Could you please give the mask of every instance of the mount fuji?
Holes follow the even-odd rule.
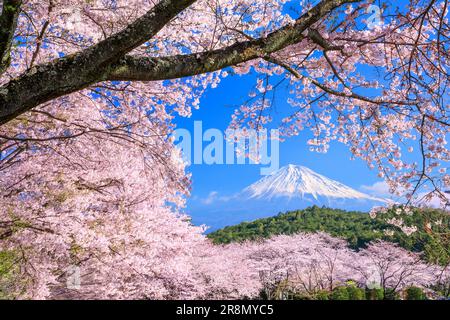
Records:
[[[358,191],[337,181],[328,178],[315,172],[307,167],[295,165],[288,165],[257,181],[233,196],[227,197],[217,197],[211,201],[190,205],[190,212],[194,223],[209,225],[211,231],[225,226],[275,215],[281,212],[300,209],[315,205],[339,209],[363,211],[368,211],[374,206],[386,204],[388,200],[374,197]]]
[[[264,199],[271,200],[277,198],[289,198],[287,199],[297,198],[305,200],[318,201],[331,203],[338,199],[370,200],[375,201],[385,201],[382,199],[378,199],[357,191],[337,181],[328,178],[313,171],[306,167],[294,165],[289,165],[280,169],[269,176],[265,177],[253,184],[243,190],[243,194],[247,195],[248,199]]]

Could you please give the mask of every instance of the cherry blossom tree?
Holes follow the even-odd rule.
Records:
[[[290,292],[300,292],[312,296],[321,290],[332,291],[337,285],[344,285],[347,280],[353,279],[354,274],[353,263],[357,257],[356,253],[348,248],[348,243],[344,240],[322,233],[300,234],[293,235],[280,235],[255,245],[252,253],[248,255],[252,268],[258,271],[262,288],[267,299],[280,299]]]
[[[326,234],[320,233],[317,235],[311,234],[303,235],[304,239],[303,250],[299,252],[300,260],[294,262],[295,275],[293,280],[296,288],[309,294],[314,294],[322,290],[333,291],[338,285],[344,285],[346,281],[353,279],[354,275],[352,265],[357,256],[354,251],[350,250],[346,241],[342,239],[332,237]]]
[[[258,297],[262,288],[261,282],[258,274],[259,269],[255,268],[251,260],[247,258],[252,255],[256,244],[251,242],[241,243],[234,243],[227,245],[217,245],[207,242],[201,247],[201,251],[196,257],[195,265],[194,269],[197,274],[193,277],[200,280],[199,282],[203,287],[202,291],[206,294],[197,296],[197,298],[208,299],[232,299],[253,298]]]
[[[252,269],[256,270],[259,277],[260,288],[265,298],[269,300],[276,299],[282,299],[283,297],[290,288],[290,284],[292,268],[290,262],[295,249],[282,241],[282,238],[277,237],[270,240],[257,244],[246,258],[250,260],[250,265]]]
[[[369,285],[378,286],[386,291],[388,289],[397,292],[408,287],[413,286],[425,287],[437,283],[440,272],[438,266],[428,265],[422,261],[419,254],[408,251],[399,247],[398,245],[382,241],[378,241],[370,244],[367,248],[361,251],[357,260],[355,260],[355,269],[361,274],[360,282]]]
[[[233,246],[233,250],[244,261],[249,261],[241,265],[252,269],[254,274],[248,273],[246,279],[255,279],[255,274],[259,276],[259,287],[267,299],[286,299],[289,294],[297,293],[312,297],[321,291],[331,292],[339,286],[346,286],[348,281],[356,282],[359,287],[364,288],[378,287],[395,292],[399,292],[411,286],[427,288],[437,285],[443,287],[448,286],[448,268],[425,263],[418,253],[413,253],[401,248],[397,245],[381,241],[372,243],[366,248],[357,252],[349,248],[347,241],[321,233],[313,233],[305,234],[301,233],[293,235],[282,235],[260,242],[242,244],[237,247]]]
[[[179,151],[171,147],[171,141],[164,141],[158,132],[164,128],[155,126],[152,130],[154,138],[146,138],[141,146],[125,143],[123,139],[132,139],[125,134],[126,138],[121,137],[119,131],[112,135],[91,130],[77,138],[41,145],[39,151],[28,153],[29,158],[14,165],[14,170],[5,170],[0,178],[2,187],[0,195],[0,251],[13,252],[20,268],[17,292],[24,298],[66,297],[70,296],[104,298],[164,298],[189,297],[201,287],[194,285],[195,280],[192,276],[193,258],[198,246],[204,244],[203,228],[191,226],[187,217],[179,214],[177,208],[183,205],[187,184],[184,172],[184,164],[179,161]],[[73,292],[65,290],[67,274],[74,267],[79,268],[81,273],[78,280],[80,287]],[[93,112],[90,105],[80,105],[80,109],[86,108],[92,122],[100,121],[104,115],[102,111]],[[156,158],[155,149],[160,150]]]

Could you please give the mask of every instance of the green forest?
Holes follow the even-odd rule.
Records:
[[[425,259],[430,262],[444,265],[449,263],[450,259],[449,249],[450,245],[450,222],[449,215],[442,210],[413,208],[411,214],[401,216],[405,224],[418,226],[418,230],[412,234],[408,236],[398,228],[387,223],[388,219],[398,216],[394,207],[386,213],[376,218],[371,218],[367,213],[352,211],[348,211],[314,206],[303,210],[290,211],[285,213],[281,213],[273,217],[260,219],[250,222],[246,222],[233,226],[229,226],[211,233],[207,236],[217,244],[223,244],[248,240],[256,240],[282,234],[292,234],[300,232],[325,232],[333,236],[344,238],[349,242],[349,246],[356,249],[366,246],[369,242],[379,239],[396,243],[406,249],[416,252],[422,252]],[[440,221],[438,225],[434,223],[430,228],[430,221]],[[388,236],[386,230],[394,231]]]

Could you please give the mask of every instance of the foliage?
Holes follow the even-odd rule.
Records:
[[[331,300],[350,300],[350,297],[349,292],[346,287],[338,287],[334,289],[331,294]]]
[[[320,290],[313,295],[309,295],[304,293],[298,293],[292,292],[287,295],[288,299],[297,300],[340,300],[338,301],[347,300],[355,301],[360,300],[400,300],[400,294],[389,288],[386,291],[386,297],[383,289],[379,288],[378,289],[374,288],[371,289],[367,288],[362,288],[355,286],[340,286],[331,291],[327,290]],[[422,288],[416,287],[410,287],[404,290],[403,294],[404,300],[427,300],[426,294]],[[261,299],[267,299],[266,295],[261,295]]]
[[[330,300],[330,293],[328,291],[324,290],[317,292],[314,297],[314,300]]]
[[[406,289],[406,299],[409,300],[426,300],[426,296],[422,288],[416,287],[410,287]]]
[[[357,285],[348,285],[346,286],[340,286],[334,289],[329,295],[330,300],[365,300],[365,290],[356,286]]]
[[[366,288],[365,293],[366,300],[383,300],[384,298],[384,293],[383,289],[379,288]]]
[[[349,286],[348,285],[347,290],[349,294],[349,300],[365,300],[365,290],[361,288],[359,288],[355,286]]]
[[[14,297],[14,292],[16,294],[17,286],[22,281],[18,281],[17,277],[18,273],[18,267],[15,263],[17,256],[14,252],[6,251],[0,251],[0,300],[4,299],[8,299]]]
[[[390,288],[388,288],[384,290],[384,300],[400,300],[400,296],[398,292]]]

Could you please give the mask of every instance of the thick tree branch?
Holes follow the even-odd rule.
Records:
[[[113,67],[107,78],[108,80],[139,81],[149,81],[171,79],[195,75],[219,70],[225,67],[231,66],[258,58],[262,58],[287,47],[288,46],[299,42],[306,37],[304,32],[329,13],[344,3],[359,2],[359,0],[324,0],[298,19],[294,24],[286,26],[274,32],[263,38],[237,43],[228,47],[216,50],[193,54],[154,58],[126,56],[117,63]]]
[[[341,46],[334,46],[329,43],[328,42],[327,40],[323,38],[321,34],[316,30],[314,29],[310,29],[308,33],[308,37],[315,43],[319,45],[323,48],[325,52],[328,51],[341,50],[344,48]]]
[[[182,11],[197,0],[162,0],[152,9],[123,30],[87,49],[80,52],[54,61],[47,64],[34,67],[20,77],[11,81],[0,89],[0,125],[5,123],[36,106],[45,102],[87,87],[92,84],[104,80],[110,64],[114,62],[128,52],[141,45],[153,37],[168,23]]]
[[[4,0],[3,3],[2,12],[0,16],[0,75],[3,74],[10,64],[10,51],[20,11],[20,6],[23,0]]]

